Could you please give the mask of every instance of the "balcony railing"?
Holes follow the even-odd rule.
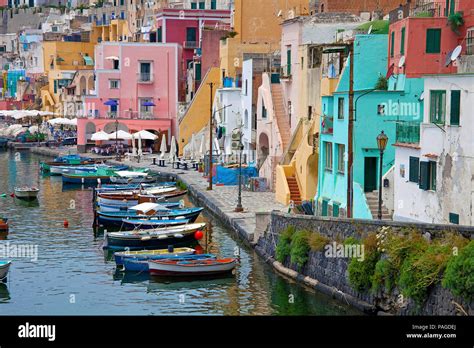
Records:
[[[324,116],[322,117],[321,126],[321,132],[324,134],[333,134],[334,130],[333,129],[333,123],[334,118],[331,116]]]
[[[199,45],[197,41],[184,41],[183,46],[186,49],[195,49],[199,48]]]
[[[138,73],[138,83],[153,83],[153,75],[150,73]]]
[[[410,11],[410,17],[446,17],[453,13],[455,13],[458,8],[458,0],[450,0],[450,7],[446,7],[446,0],[430,0],[428,1],[419,1]],[[451,1],[454,1],[453,6],[451,6]]]
[[[403,122],[396,124],[396,142],[399,143],[418,144],[420,140],[420,123],[416,122]]]
[[[280,67],[280,79],[291,79],[292,73],[291,69],[291,65],[284,65]]]

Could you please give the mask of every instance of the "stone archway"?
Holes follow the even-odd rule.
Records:
[[[89,95],[91,90],[92,91],[95,90],[95,86],[94,75],[90,75],[88,78],[87,84],[87,88],[86,95]]]
[[[87,86],[86,85],[86,80],[85,76],[81,76],[79,83],[79,91],[80,95],[86,95]]]
[[[105,133],[112,133],[116,131],[116,126],[115,122],[111,122],[106,124],[103,129]],[[120,123],[118,125],[118,130],[122,130],[128,132],[129,132],[129,128],[124,124]]]

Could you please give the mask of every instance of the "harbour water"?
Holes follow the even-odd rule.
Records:
[[[235,239],[225,227],[205,212],[199,221],[208,222],[210,229],[207,245],[208,251],[223,256],[233,256],[236,249],[240,251],[240,263],[234,277],[207,280],[165,281],[152,278],[145,274],[129,274],[117,270],[110,254],[102,250],[103,234],[93,231],[92,191],[80,187],[64,189],[60,177],[52,177],[39,174],[39,160],[46,160],[28,152],[15,153],[3,150],[0,154],[0,194],[7,194],[0,198],[0,215],[9,218],[10,230],[9,235],[0,235],[0,245],[13,247],[31,246],[33,251],[37,248],[37,259],[12,257],[13,264],[7,285],[0,285],[0,315],[359,315],[357,311],[322,294],[313,291],[278,275],[250,249]],[[9,196],[14,187],[24,185],[37,185],[41,188],[38,203],[24,203]],[[64,220],[69,221],[69,228],[64,228]]]

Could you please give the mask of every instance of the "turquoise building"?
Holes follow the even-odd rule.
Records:
[[[423,90],[423,79],[406,79],[403,74],[391,76],[388,81],[388,89],[375,90],[379,77],[387,75],[388,65],[388,35],[382,34],[356,35],[354,45],[354,105],[353,142],[353,218],[368,219],[376,218],[370,209],[367,199],[368,193],[378,190],[380,153],[377,146],[377,137],[383,130],[389,139],[383,158],[383,171],[384,175],[394,166],[395,152],[393,145],[404,134],[400,126],[421,122],[423,117],[423,103],[420,97]],[[322,112],[319,142],[320,155],[319,162],[318,190],[315,199],[317,203],[316,214],[322,216],[345,217],[347,209],[348,142],[349,88],[349,58],[346,63],[335,91],[332,95],[322,97]]]

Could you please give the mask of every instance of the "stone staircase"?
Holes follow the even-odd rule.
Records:
[[[373,219],[376,220],[378,219],[378,201],[379,203],[378,191],[371,191],[373,192],[369,192],[365,193],[369,208],[371,212]],[[382,205],[382,220],[392,220],[392,216],[387,209],[387,208]]]
[[[290,142],[291,138],[291,134],[288,116],[285,108],[282,87],[280,84],[271,84],[271,90],[275,116],[282,141],[282,151],[285,152]]]
[[[292,176],[292,177],[286,177],[290,191],[290,200],[291,200],[296,204],[294,205],[299,205],[302,203],[301,196],[299,188],[296,177]]]

